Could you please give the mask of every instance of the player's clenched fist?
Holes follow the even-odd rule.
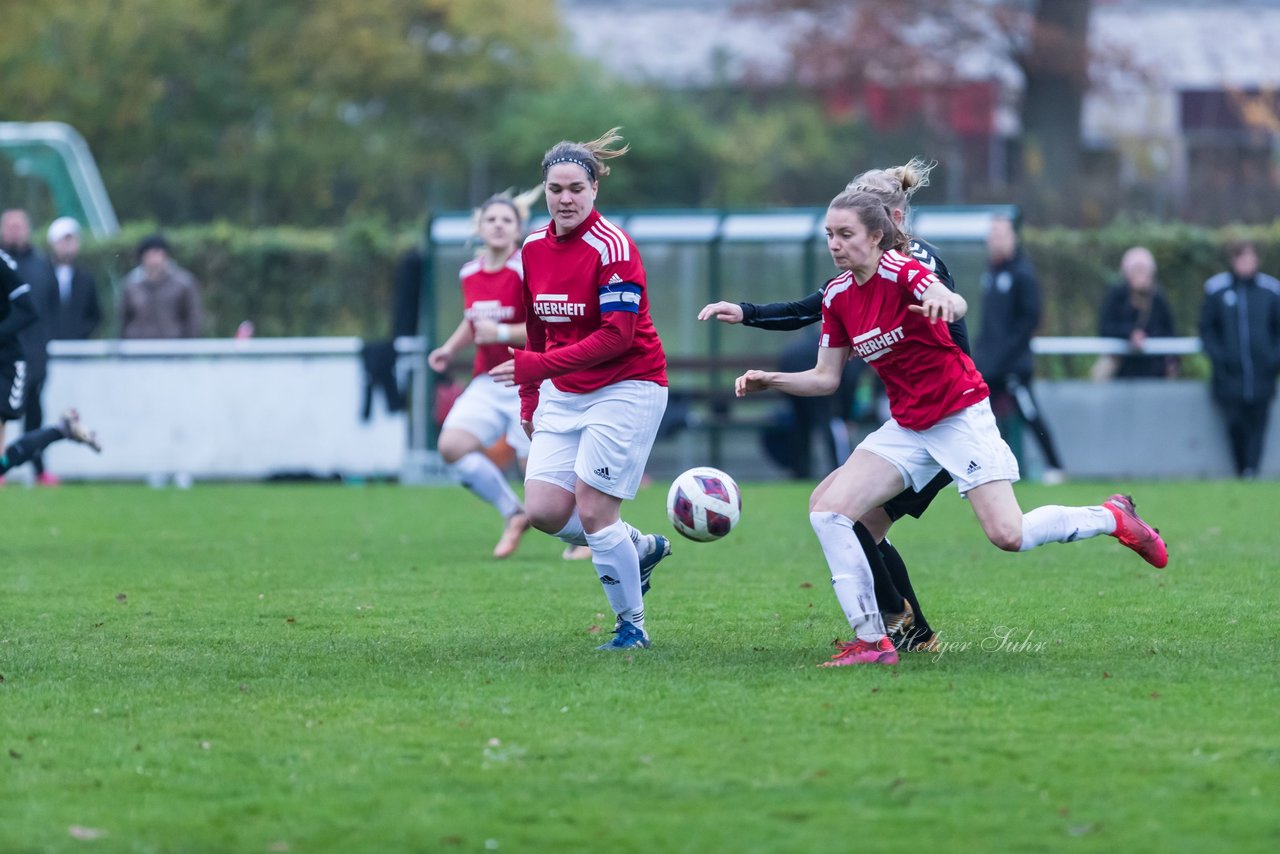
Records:
[[[932,295],[923,300],[921,304],[908,306],[909,310],[915,313],[924,315],[932,323],[940,320],[947,323],[955,321],[960,314],[960,306],[954,294],[944,292],[936,297]]]

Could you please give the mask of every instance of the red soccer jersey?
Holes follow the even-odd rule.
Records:
[[[473,259],[462,266],[460,274],[464,305],[464,316],[472,325],[473,333],[475,320],[485,320],[507,324],[520,324],[525,322],[525,307],[523,293],[523,278],[520,252],[515,252],[498,271],[486,271],[480,258]],[[473,366],[473,377],[511,359],[507,343],[477,345]]]
[[[517,379],[523,384],[522,395],[527,401],[536,391],[537,374],[550,377],[557,390],[584,394],[627,379],[667,384],[665,355],[650,316],[645,273],[638,251],[627,234],[594,211],[581,224],[566,235],[555,235],[553,223],[531,233],[522,248],[527,306],[528,351],[547,354],[545,359],[517,358]],[[596,334],[604,349],[620,349],[596,362],[591,343],[573,352],[583,354],[572,361],[586,364],[566,371],[549,368],[556,354]]]
[[[821,346],[833,348],[848,347],[871,366],[884,383],[894,419],[907,429],[924,430],[951,414],[988,397],[990,391],[969,357],[953,341],[947,323],[932,323],[907,307],[918,303],[929,285],[940,280],[927,268],[907,255],[891,250],[884,254],[878,268],[866,283],[859,285],[849,271],[831,280],[824,290]]]

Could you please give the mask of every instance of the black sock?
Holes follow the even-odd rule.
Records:
[[[910,603],[914,612],[914,626],[910,633],[913,636],[926,637],[933,632],[924,615],[911,583],[905,562],[895,547],[887,538],[879,544],[878,551],[895,586]]]
[[[56,427],[45,427],[27,433],[6,448],[0,458],[0,475],[26,462],[31,459],[51,443],[66,438],[62,430]]]
[[[905,610],[904,599],[892,579],[874,539],[867,528],[860,522],[856,522],[853,527],[870,565],[875,587],[878,610],[889,613],[900,613]]]

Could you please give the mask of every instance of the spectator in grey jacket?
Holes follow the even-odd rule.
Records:
[[[162,235],[156,234],[143,239],[138,246],[139,266],[130,272],[125,279],[120,305],[121,339],[168,339],[197,337],[202,333],[203,311],[196,279],[171,259],[169,243]]]
[[[1256,477],[1261,461],[1271,405],[1275,395],[1280,362],[1280,281],[1260,272],[1256,247],[1250,242],[1240,242],[1229,246],[1231,270],[1215,275],[1206,281],[1200,321],[1200,333],[1204,349],[1212,365],[1212,394],[1224,417],[1237,476],[1245,478]]]

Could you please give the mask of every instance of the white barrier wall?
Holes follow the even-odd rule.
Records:
[[[1069,476],[1084,479],[1148,478],[1153,479],[1235,477],[1224,427],[1206,382],[1195,380],[1119,380],[1103,383],[1074,380],[1035,383],[1033,387]],[[1280,477],[1280,412],[1273,411],[1259,474],[1268,478]],[[1033,436],[1024,428],[1021,442],[1027,467],[1037,472],[1042,465],[1038,446]]]
[[[45,395],[46,422],[73,404],[98,433],[106,449],[101,456],[69,443],[58,443],[47,452],[49,470],[63,477],[83,479],[143,479],[186,474],[196,479],[254,479],[283,474],[358,477],[401,476],[416,470],[408,453],[407,416],[388,414],[378,394],[370,422],[360,420],[364,386],[358,338],[316,339],[58,342],[51,346],[50,376]],[[1094,383],[1083,381],[1036,382],[1035,388],[1071,477],[1084,479],[1232,477],[1225,434],[1204,382],[1191,380]],[[661,480],[690,465],[707,463],[706,434],[684,434],[655,448],[649,473]],[[725,436],[723,465],[746,479],[778,477],[780,472],[762,463],[759,436],[753,431],[733,431]],[[1280,478],[1280,416],[1272,417],[1261,475]],[[1034,478],[1041,468],[1036,442],[1023,431],[1024,476]],[[1066,339],[1064,346],[1079,347],[1094,339]],[[19,479],[31,468],[23,467],[9,477]],[[9,440],[19,431],[10,424]]]
[[[70,443],[58,443],[45,454],[49,470],[63,477],[129,479],[178,474],[204,478],[260,478],[283,473],[359,476],[398,475],[404,460],[407,434],[405,414],[388,415],[381,395],[376,395],[371,421],[361,421],[364,386],[359,339],[208,340],[161,342],[54,342],[44,400],[47,423],[68,406],[78,407],[85,422],[97,431],[105,451],[100,455]]]

